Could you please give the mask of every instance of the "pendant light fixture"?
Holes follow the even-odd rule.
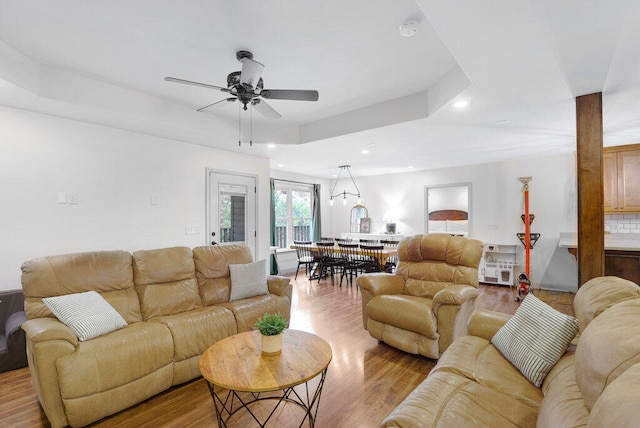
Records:
[[[350,165],[343,165],[338,167],[340,170],[337,177],[333,187],[330,192],[330,198],[329,202],[330,206],[334,206],[335,200],[338,196],[342,195],[342,202],[345,207],[347,204],[347,195],[356,196],[357,198],[357,204],[361,204],[361,197],[360,192],[350,171]],[[335,190],[342,173],[345,169],[346,170],[357,193],[348,192],[344,190],[341,192],[335,193]]]

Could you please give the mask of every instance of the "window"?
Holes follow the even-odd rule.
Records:
[[[311,241],[312,207],[313,185],[302,184],[275,180],[275,238],[276,246],[283,248],[287,248],[292,245],[294,240],[299,241]]]

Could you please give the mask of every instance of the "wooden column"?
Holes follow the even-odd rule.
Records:
[[[604,233],[603,182],[603,135],[602,112],[602,92],[576,97],[577,141],[577,167],[578,203],[578,287],[593,278],[604,275]]]

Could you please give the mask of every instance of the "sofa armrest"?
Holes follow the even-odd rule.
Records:
[[[358,277],[356,283],[363,290],[365,290],[373,296],[387,294],[402,294],[404,289],[405,282],[404,278],[398,275],[386,273],[368,273]]]
[[[476,310],[471,316],[468,327],[468,334],[471,335],[481,337],[490,340],[495,334],[512,316],[512,315],[486,310]]]
[[[24,311],[20,311],[14,313],[10,315],[6,322],[5,327],[5,336],[8,338],[12,336],[16,331],[20,330],[22,325],[27,319],[26,315]]]
[[[21,325],[26,334],[27,340],[36,343],[54,340],[62,340],[68,342],[75,348],[78,344],[78,339],[71,329],[56,319],[50,318],[35,318],[37,319],[28,320]]]
[[[358,277],[356,281],[357,286],[359,286],[361,291],[362,313],[364,329],[367,329],[368,316],[366,314],[366,309],[367,305],[372,298],[379,295],[392,294],[402,294],[404,290],[405,281],[403,277],[398,275],[386,273],[368,273]]]
[[[454,284],[443,289],[435,294],[433,300],[434,308],[440,305],[461,305],[470,300],[477,298],[479,293],[477,289],[469,285],[459,284]]]
[[[290,278],[286,277],[271,275],[267,275],[267,283],[270,294],[275,294],[281,296],[287,296],[287,288],[289,288],[290,282]]]

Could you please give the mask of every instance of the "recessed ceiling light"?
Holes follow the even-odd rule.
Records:
[[[365,155],[370,153],[368,149],[363,149],[361,152],[361,154],[365,154]]]
[[[495,125],[503,126],[509,124],[509,120],[507,119],[503,119],[505,120],[499,120],[495,122],[497,124]]]
[[[469,105],[469,101],[467,100],[459,100],[455,102],[454,101],[453,107],[457,109],[462,109],[468,106]]]
[[[400,34],[404,37],[410,37],[416,34],[418,30],[419,23],[417,21],[413,20],[409,20],[401,24],[401,25],[399,29]]]
[[[282,168],[286,165],[282,164],[278,164],[279,169],[280,168]]]
[[[406,168],[410,169],[413,169],[414,167],[411,165]]]
[[[268,142],[267,147],[271,149],[276,147],[276,144],[274,143],[269,143]]]
[[[369,147],[373,147],[377,144],[373,143],[368,143],[367,146]]]

